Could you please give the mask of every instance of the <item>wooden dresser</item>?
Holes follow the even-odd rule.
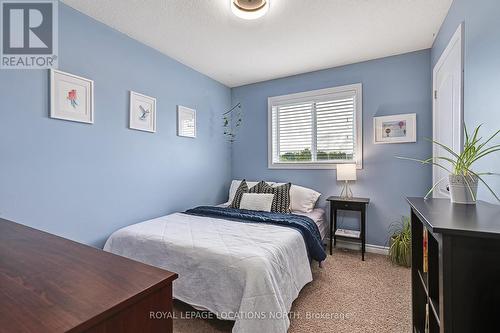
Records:
[[[177,278],[177,274],[134,261],[28,227],[8,221],[0,219],[0,332],[13,333],[34,332],[38,333],[77,332],[107,333],[134,332],[172,332],[172,282]],[[151,312],[156,312],[155,319],[151,318]]]
[[[452,204],[448,199],[439,199],[407,198],[411,208],[412,238],[412,297],[413,331],[425,333],[426,317],[428,317],[429,333],[496,332],[500,331],[500,318],[498,311],[500,300],[500,206],[478,201],[477,205]],[[427,268],[424,268],[424,253],[427,253]],[[427,251],[424,251],[424,238],[427,239]]]

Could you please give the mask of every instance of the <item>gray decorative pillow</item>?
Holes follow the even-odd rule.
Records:
[[[271,186],[264,181],[261,181],[256,184],[256,185],[249,189],[248,193],[266,193],[261,191],[264,187],[265,185],[269,186]]]
[[[230,208],[240,208],[240,203],[244,193],[262,193],[258,191],[261,187],[261,183],[265,183],[264,182],[260,182],[251,188],[249,190],[246,180],[242,180],[236,192],[233,200],[229,207]]]
[[[287,213],[291,213],[290,206],[291,201],[290,200],[290,193],[291,183],[289,183],[275,187],[271,186],[264,182],[259,182],[255,187],[259,186],[259,193],[270,193],[274,194],[274,197],[271,209],[272,212]]]
[[[229,207],[232,208],[239,208],[239,207],[241,200],[242,197],[244,193],[248,193],[248,186],[245,179],[243,179],[240,184],[235,194],[232,202]]]

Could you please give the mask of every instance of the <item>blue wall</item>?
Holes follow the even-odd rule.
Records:
[[[57,120],[48,118],[48,72],[44,70],[0,70],[0,217],[9,219],[95,246],[102,246],[107,236],[119,227],[204,203],[211,204],[225,200],[230,173],[230,149],[222,134],[221,113],[230,106],[230,89],[215,81],[60,3],[59,10],[60,41],[59,69],[95,80],[95,124],[91,125]],[[128,130],[128,107],[129,89],[157,97],[157,134]],[[176,104],[198,109],[198,139],[176,137]]]
[[[384,246],[387,239],[389,225],[403,214],[408,215],[408,206],[404,200],[404,196],[424,195],[431,186],[431,169],[409,162],[396,159],[395,156],[427,157],[431,155],[431,145],[421,138],[432,136],[430,54],[429,50],[417,52],[335,68],[234,88],[232,92],[233,103],[242,102],[244,113],[243,126],[232,151],[232,166],[233,178],[257,180],[263,179],[281,181],[288,181],[315,189],[322,193],[320,205],[324,206],[326,197],[339,194],[341,188],[336,182],[336,173],[332,170],[285,170],[267,169],[267,97],[362,82],[363,86],[363,133],[364,157],[363,170],[358,171],[358,180],[352,188],[356,196],[370,197],[372,201],[368,208],[367,227],[367,243]],[[373,117],[402,113],[417,113],[418,134],[418,142],[409,144],[395,144],[373,145]],[[357,222],[354,216],[346,214],[342,223],[351,225]]]
[[[432,48],[432,69],[461,22],[465,23],[464,101],[464,115],[467,126],[470,130],[480,124],[484,124],[482,128],[483,136],[487,136],[500,128],[500,105],[498,101],[500,89],[500,0],[455,0],[452,5]],[[500,153],[488,157],[475,165],[475,171],[500,173]],[[494,201],[494,198],[481,183],[479,190],[478,197],[483,200]],[[488,177],[488,183],[499,195],[500,189],[500,177]],[[500,144],[499,136],[493,144]]]

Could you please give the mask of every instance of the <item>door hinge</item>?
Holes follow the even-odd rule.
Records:
[[[438,94],[437,90],[434,90],[434,99],[437,99],[437,94]]]

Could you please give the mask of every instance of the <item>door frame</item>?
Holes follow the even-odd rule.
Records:
[[[459,118],[461,126],[459,130],[459,150],[462,151],[464,144],[464,126],[463,128],[464,120],[464,56],[465,52],[464,41],[464,35],[465,31],[464,26],[464,22],[462,22],[454,33],[433,69],[432,104],[433,138],[436,138],[437,131],[435,117],[436,119],[436,114],[437,74],[438,70],[440,69],[455,45],[460,42],[460,64],[461,72],[459,78],[460,82],[459,97]],[[434,185],[438,180],[434,172],[436,166],[433,166],[432,180]],[[432,156],[435,157],[435,146],[433,143],[432,152]]]

